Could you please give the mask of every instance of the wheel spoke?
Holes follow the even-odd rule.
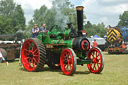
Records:
[[[66,70],[68,71],[68,63],[66,66]]]
[[[40,55],[33,55],[38,57]]]
[[[33,66],[35,69],[35,62],[33,62]]]
[[[95,62],[93,65],[93,71],[95,67]]]
[[[35,53],[38,49],[35,49],[34,52]]]
[[[70,65],[70,69],[71,71],[72,67],[71,65],[73,64],[68,64]]]
[[[95,65],[94,69],[95,68],[96,71],[96,65],[95,63],[94,67]]]
[[[97,51],[96,53],[96,59],[99,55],[99,53]],[[98,53],[98,56],[97,54]]]
[[[30,47],[31,47],[31,43],[30,42],[26,43],[29,45],[29,50],[31,50]]]
[[[71,63],[72,65],[72,59],[71,58],[68,60],[70,65]]]
[[[67,60],[68,63],[66,64],[67,66],[66,68],[68,72],[69,70],[69,61]]]
[[[31,57],[27,57],[25,58],[26,60],[30,58]]]
[[[24,49],[24,51],[29,52],[29,50],[28,49]]]
[[[32,58],[31,58],[31,62],[32,64],[34,59]]]
[[[67,61],[69,59],[69,55],[70,55],[67,51],[66,55]]]
[[[68,58],[64,57],[64,61],[68,60],[66,59]]]
[[[100,67],[97,63],[97,67],[99,68]]]
[[[38,65],[38,62],[34,57],[33,59],[36,65],[37,63]]]
[[[32,51],[33,51],[33,43],[32,41],[30,46]]]
[[[33,45],[32,47],[33,42],[30,42],[29,45],[29,50],[32,50],[33,52]]]
[[[24,62],[28,64],[29,64],[28,60],[25,59]]]
[[[98,63],[96,64],[100,64],[102,63]]]
[[[30,58],[26,59],[25,60],[24,62],[30,67]]]
[[[94,53],[92,52],[91,56],[92,55],[93,58]]]
[[[94,51],[93,53],[93,59],[94,57]]]
[[[37,45],[33,44],[32,49],[33,52],[36,48],[35,46]]]

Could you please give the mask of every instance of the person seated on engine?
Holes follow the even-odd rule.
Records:
[[[39,32],[39,28],[37,28],[37,24],[34,24],[34,28],[32,28],[32,38],[36,38],[37,37]]]
[[[47,30],[45,24],[42,24],[42,27],[40,28],[40,32],[45,32],[45,33],[49,31]]]

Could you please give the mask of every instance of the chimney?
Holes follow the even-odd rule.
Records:
[[[76,7],[77,13],[77,18],[78,30],[78,34],[79,38],[81,36],[84,36],[82,35],[83,25],[83,11],[84,7],[82,6],[78,6]]]

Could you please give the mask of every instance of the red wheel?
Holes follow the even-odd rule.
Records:
[[[46,54],[45,51],[46,53],[44,46],[40,40],[35,38],[36,39],[32,38],[34,39],[29,39],[25,41],[22,47],[21,54],[21,58],[24,68],[29,71],[39,71],[44,66]]]
[[[93,48],[89,50],[88,57],[86,58],[94,60],[91,62],[93,63],[87,64],[88,68],[90,71],[90,72],[95,73],[101,73],[101,71],[102,71],[104,67],[104,63],[103,54],[102,54],[100,49],[98,48]]]
[[[67,75],[73,75],[74,71],[75,73],[76,67],[76,55],[72,49],[71,48],[67,48],[66,50],[65,48],[61,54],[60,61],[61,68],[64,74]]]

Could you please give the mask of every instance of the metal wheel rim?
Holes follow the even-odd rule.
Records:
[[[24,66],[26,70],[31,71],[35,70],[39,62],[39,52],[38,48],[36,44],[32,39],[27,39],[29,40],[25,41],[22,47],[21,54],[21,58],[23,65]]]
[[[98,73],[100,70],[102,66],[102,61],[103,63],[102,58],[102,56],[99,50],[95,48],[93,48],[89,51],[87,59],[88,58],[89,59],[93,59],[92,63],[88,64],[87,65],[89,70],[93,73]]]
[[[74,60],[72,52],[68,49],[66,49],[62,52],[61,56],[60,61],[61,68],[64,74],[69,75],[72,73],[74,66]],[[67,61],[67,63],[64,62]]]

